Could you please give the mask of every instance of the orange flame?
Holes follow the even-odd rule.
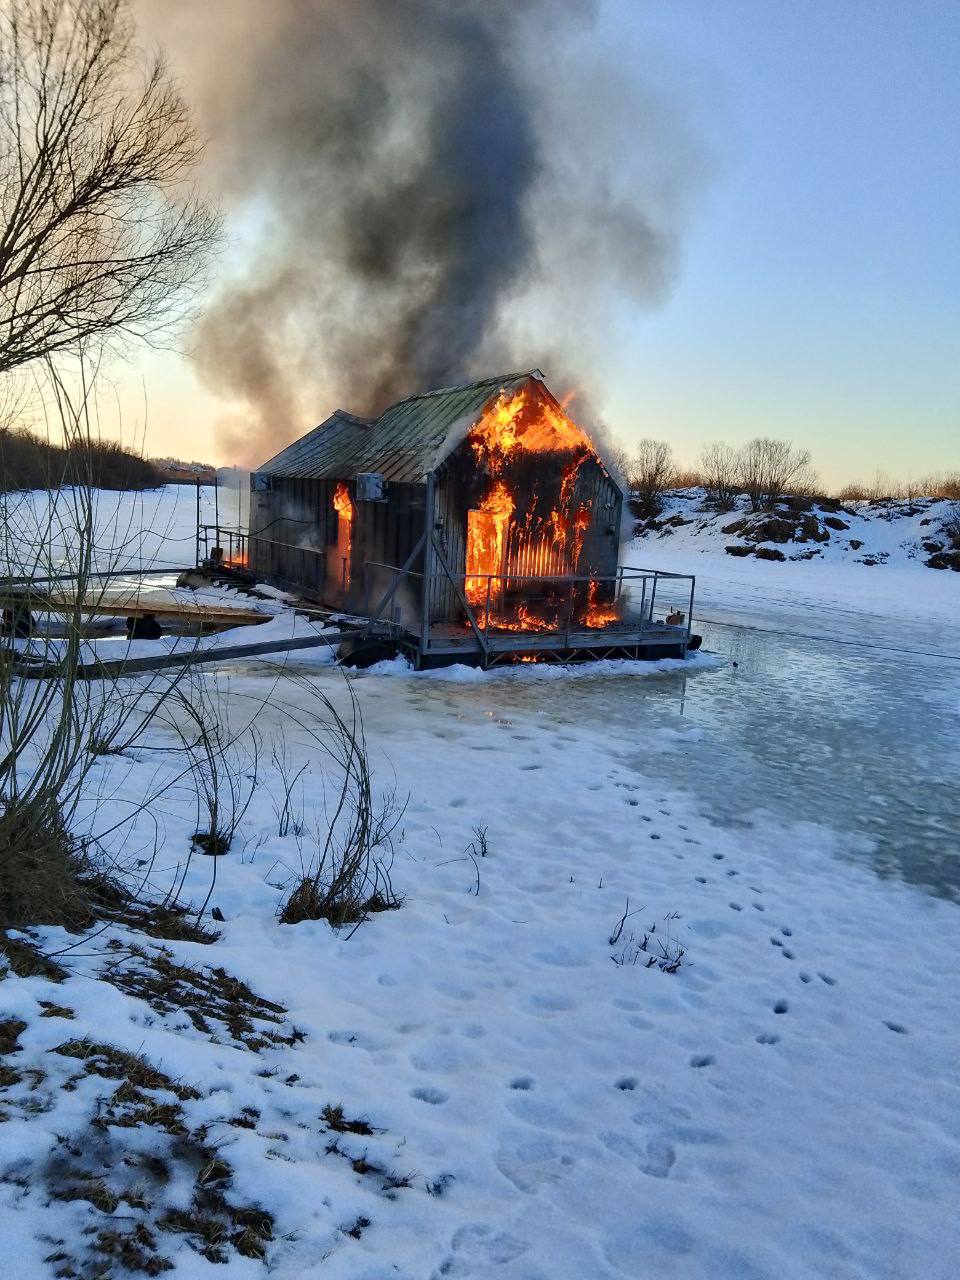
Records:
[[[620,621],[620,613],[615,606],[598,604],[596,600],[597,590],[600,583],[596,580],[591,580],[589,585],[588,598],[588,606],[585,618],[585,623],[588,628],[601,628],[615,622]]]
[[[583,433],[561,410],[542,400],[531,402],[523,390],[511,395],[501,394],[470,434],[470,443],[477,457],[496,475],[501,474],[505,459],[516,450],[528,452],[559,452],[589,449],[589,443]]]
[[[522,575],[558,574],[564,571],[569,520],[567,510],[581,465],[592,449],[582,431],[551,403],[522,391],[501,394],[485,413],[468,438],[478,462],[490,476],[490,487],[479,507],[468,512],[465,593],[472,605],[484,603],[487,596],[487,576],[505,572],[507,547],[512,545],[510,570]],[[574,456],[564,469],[558,507],[546,517],[535,515],[533,503],[517,526],[517,501],[504,482],[505,465],[524,454],[569,453]],[[524,622],[521,609],[512,611],[512,626],[519,630]],[[503,584],[495,581],[490,585],[499,600]],[[575,548],[574,561],[582,543],[582,534]],[[497,626],[507,626],[505,619],[498,617]],[[586,524],[589,524],[589,507],[585,508]],[[511,544],[511,528],[517,529]]]
[[[338,517],[337,534],[337,560],[342,567],[342,586],[345,591],[350,587],[350,569],[352,534],[353,506],[347,486],[342,481],[337,484],[333,498],[333,505]]]
[[[522,390],[503,393],[492,403],[467,439],[481,472],[489,481],[482,501],[467,516],[465,595],[472,606],[483,612],[482,624],[505,630],[550,630],[569,609],[570,596],[548,580],[577,572],[593,517],[592,500],[577,494],[582,465],[596,454],[586,436],[558,405]],[[510,483],[524,454],[561,454],[562,467],[553,507],[547,511],[538,490],[539,471],[534,467],[521,467],[522,487]],[[588,603],[582,601],[577,608],[580,625],[601,626],[617,617],[615,612],[595,603],[595,582]],[[531,601],[525,579],[538,579],[536,603]],[[547,463],[547,473],[556,478],[558,472]],[[527,601],[516,599],[527,591]],[[490,610],[487,617],[488,581]]]
[[[515,508],[513,499],[502,482],[498,480],[479,508],[468,512],[465,593],[471,604],[478,605],[486,601],[488,587],[485,575],[502,573],[508,525]],[[498,584],[494,582],[490,584],[494,592],[498,589]]]

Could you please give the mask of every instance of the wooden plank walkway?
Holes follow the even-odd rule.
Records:
[[[356,631],[305,637],[281,639],[250,644],[198,648],[174,653],[88,663],[78,666],[76,674],[81,679],[119,678],[167,669],[177,669],[235,659],[254,658],[269,654],[329,646],[336,647],[344,638],[356,636]],[[34,667],[23,668],[17,672],[23,676],[36,679],[53,678],[61,674],[56,664],[38,664]]]
[[[67,595],[24,593],[11,594],[1,603],[8,608],[15,601],[22,601],[32,613],[79,613],[90,616],[133,617],[150,614],[159,619],[175,619],[229,627],[256,625],[269,621],[274,615],[264,611],[198,602],[177,597],[163,588],[144,591],[106,593],[78,600]]]

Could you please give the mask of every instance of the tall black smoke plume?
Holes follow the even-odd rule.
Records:
[[[210,138],[208,168],[239,231],[240,244],[225,256],[224,283],[205,309],[190,344],[205,383],[235,406],[227,443],[238,461],[254,462],[277,449],[339,404],[356,412],[374,412],[404,394],[536,363],[582,381],[590,351],[620,298],[656,299],[670,278],[678,226],[694,169],[687,139],[655,96],[641,90],[612,59],[600,60],[589,38],[598,15],[591,0],[236,0],[201,6],[176,0],[139,0],[138,10],[148,33],[170,47]]]

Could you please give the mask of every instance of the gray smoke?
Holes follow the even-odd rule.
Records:
[[[233,405],[229,445],[236,459],[252,463],[275,451],[338,405],[360,413],[372,413],[404,395],[481,375],[540,365],[552,378],[583,383],[594,351],[608,343],[618,300],[661,297],[673,272],[677,234],[695,166],[683,129],[613,56],[598,53],[594,35],[598,6],[589,0],[231,0],[229,4],[198,6],[178,0],[138,0],[146,32],[170,47],[210,138],[208,169],[239,229],[240,243],[224,260],[224,280],[198,322],[190,347],[206,384]]]

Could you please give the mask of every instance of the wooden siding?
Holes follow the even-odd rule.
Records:
[[[389,576],[372,564],[403,565],[424,529],[424,485],[393,484],[388,502],[353,502],[348,591],[342,591],[342,566],[336,563],[338,517],[332,501],[338,481],[274,476],[270,491],[251,491],[250,516],[250,566],[253,573],[276,585],[298,591],[330,607],[363,610],[375,604]],[[410,589],[420,599],[416,579]],[[407,597],[398,602],[406,615]],[[352,478],[342,481],[352,490]]]

